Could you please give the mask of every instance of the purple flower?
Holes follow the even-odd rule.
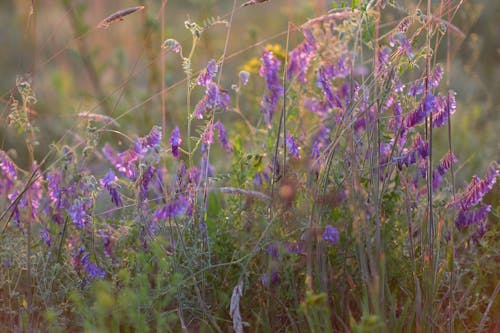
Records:
[[[246,71],[240,71],[239,74],[239,78],[244,87],[245,86],[248,84],[250,73]]]
[[[414,97],[423,94],[425,90],[425,86],[423,81],[422,80],[418,80],[410,86],[408,94],[409,96],[413,96]]]
[[[450,151],[443,157],[436,167],[433,172],[433,189],[435,190],[438,188],[442,181],[442,177],[451,167],[452,163],[456,163],[458,160],[454,154]]]
[[[146,149],[150,149],[160,145],[162,137],[162,131],[161,127],[157,126],[154,126],[148,135],[141,139],[142,148]]]
[[[226,129],[225,128],[223,124],[219,121],[217,121],[214,126],[217,129],[218,133],[218,138],[221,145],[226,152],[231,152],[232,148],[230,143],[228,142]]]
[[[306,29],[305,34],[306,40],[300,44],[293,50],[290,53],[289,60],[290,58],[289,66],[287,74],[290,80],[294,75],[299,83],[306,83],[307,81],[306,75],[312,59],[316,53],[316,44],[314,38],[308,29]]]
[[[286,244],[287,249],[290,254],[301,254],[304,250],[304,246],[302,243],[298,242],[290,242]]]
[[[411,45],[410,43],[404,34],[400,33],[396,33],[391,37],[390,42],[390,46],[392,47],[393,46],[397,43],[399,46],[398,50],[403,52],[410,58],[414,58],[414,54],[413,54]]]
[[[395,158],[396,162],[397,160],[399,170],[402,170],[403,165],[408,166],[419,162],[421,166],[425,168],[425,163],[426,159],[429,155],[429,143],[423,140],[421,136],[417,133],[410,148],[411,149],[404,149],[400,158]]]
[[[79,199],[77,199],[70,208],[69,210],[69,214],[72,220],[76,227],[80,228],[84,228],[88,225],[90,224],[90,220],[91,218],[89,214],[87,212],[87,206],[84,202]]]
[[[15,180],[17,177],[17,173],[15,165],[5,152],[2,150],[0,150],[0,168],[7,177],[11,180]]]
[[[262,274],[260,280],[263,286],[266,287],[275,284],[279,281],[279,277],[278,272],[274,271],[268,274]]]
[[[152,166],[148,166],[144,172],[143,173],[140,179],[140,185],[139,183],[140,189],[139,196],[141,201],[142,201],[146,198],[150,183],[157,169]]]
[[[303,106],[310,111],[321,116],[326,116],[328,113],[330,109],[328,103],[324,101],[319,101],[318,99],[313,97],[314,98],[304,98],[303,102]]]
[[[273,53],[267,50],[264,50],[261,59],[262,64],[259,71],[259,75],[265,78],[267,93],[263,98],[261,102],[261,112],[264,117],[264,121],[270,128],[273,115],[276,110],[280,95],[281,97],[284,91],[279,75],[281,63]]]
[[[400,129],[400,127],[402,123],[402,116],[401,118],[402,112],[402,108],[401,103],[398,101],[394,103],[392,107],[393,111],[393,116],[389,121],[388,128],[395,132],[396,134]]]
[[[381,48],[378,53],[378,59],[376,71],[378,76],[383,73],[387,72],[390,67],[390,55],[392,51],[389,47],[384,47],[386,48]]]
[[[185,214],[189,206],[189,202],[186,197],[181,196],[176,200],[165,205],[161,208],[157,209],[153,215],[155,220],[166,220],[170,218],[180,216]]]
[[[50,235],[47,230],[48,229],[44,228],[41,233],[40,236],[45,242],[47,246],[51,247],[51,239]]]
[[[203,119],[203,115],[207,109],[214,109],[218,108],[224,111],[227,110],[230,103],[230,96],[227,92],[223,91],[218,87],[216,83],[208,82],[206,87],[205,96],[199,101],[195,107],[194,113],[194,117],[198,119]]]
[[[180,131],[178,126],[176,126],[172,133],[170,138],[170,142],[172,153],[172,154],[175,158],[179,158],[180,156],[179,148],[182,142],[182,139],[180,135]]]
[[[177,40],[173,39],[168,39],[164,41],[161,47],[164,49],[166,49],[175,53],[179,53],[180,52],[182,48],[180,44]]]
[[[196,84],[198,85],[207,87],[209,83],[211,83],[215,76],[218,70],[217,62],[213,59],[211,59],[208,63],[207,67],[201,72],[197,80]]]
[[[292,135],[287,134],[286,139],[286,145],[288,149],[290,155],[296,159],[300,159],[299,150],[299,146],[298,146],[296,141]]]
[[[322,238],[323,238],[323,240],[327,242],[331,245],[333,245],[338,242],[340,238],[340,234],[337,228],[333,227],[334,226],[327,225],[324,230]]]
[[[456,102],[455,97],[456,93],[453,91],[449,91],[446,97],[439,97],[436,106],[436,110],[433,114],[433,127],[440,127],[447,124],[448,120],[448,117],[455,113],[456,109]]]
[[[88,259],[84,265],[84,267],[86,272],[91,279],[99,278],[102,279],[105,277],[105,273],[104,270],[99,267],[93,262],[89,260]]]
[[[455,220],[455,224],[458,229],[463,229],[471,225],[478,225],[483,223],[486,219],[488,215],[491,210],[491,205],[482,205],[477,208],[465,211],[466,210],[460,210]]]
[[[209,122],[206,127],[205,130],[202,135],[201,140],[202,143],[201,152],[204,153],[206,152],[208,147],[212,145],[214,141],[214,131],[212,122]]]
[[[407,129],[411,128],[423,121],[433,110],[436,104],[437,99],[432,93],[428,93],[426,97],[422,99],[421,103],[419,105],[415,111],[405,117],[404,124]]]
[[[118,180],[118,179],[112,170],[109,170],[107,174],[102,178],[100,180],[101,185],[108,191],[111,197],[112,202],[118,207],[124,206],[123,205],[123,201],[122,203],[121,197],[117,189],[116,181]]]
[[[278,246],[276,243],[272,243],[267,247],[266,252],[269,255],[274,259],[278,259],[279,251]]]
[[[47,195],[48,193],[49,200],[55,208],[60,208],[61,206],[61,179],[62,175],[60,171],[56,170],[54,170],[47,173],[47,184],[48,190]]]
[[[10,192],[14,184],[14,182],[17,177],[17,173],[15,165],[5,152],[2,150],[0,150],[0,194]]]
[[[483,198],[493,187],[500,173],[495,165],[491,165],[486,174],[483,180],[474,175],[471,182],[467,188],[465,192],[458,196],[459,197],[449,204],[464,211],[468,211],[472,207],[478,204]]]
[[[438,64],[437,64],[428,80],[430,89],[431,88],[436,88],[439,84],[442,79],[443,75],[443,71],[442,67]]]
[[[112,247],[111,240],[109,236],[103,233],[102,234],[102,238],[104,249],[105,254],[108,256],[112,256]]]
[[[331,64],[330,65],[321,67],[317,72],[317,84],[322,90],[330,107],[333,108],[333,107],[342,108],[342,103],[340,98],[334,90],[331,81],[338,77],[344,77],[344,64],[339,61],[339,65],[335,66]]]

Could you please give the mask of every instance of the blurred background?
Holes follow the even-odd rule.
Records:
[[[0,0],[0,22],[2,22],[0,62],[0,148],[10,152],[18,164],[26,163],[23,139],[7,127],[9,110],[9,96],[16,83],[16,77],[23,75],[32,80],[38,102],[33,106],[32,115],[39,130],[37,156],[39,160],[47,153],[51,143],[56,142],[65,135],[76,135],[86,124],[77,114],[86,112],[101,114],[118,119],[121,132],[142,137],[154,124],[161,124],[162,51],[160,45],[165,38],[176,38],[188,53],[192,36],[183,23],[189,19],[201,24],[211,17],[227,18],[234,2],[229,0],[145,0],[141,1],[117,0],[110,1],[100,0]],[[463,3],[453,22],[466,36],[451,35],[451,88],[457,92],[458,111],[453,120],[453,145],[460,162],[457,176],[460,185],[473,174],[483,175],[489,162],[499,159],[500,146],[499,133],[500,78],[499,0],[470,0]],[[326,13],[335,1],[275,0],[261,5],[239,8],[239,0],[227,52],[222,84],[227,90],[238,80],[237,75],[243,64],[260,54],[266,44],[279,44],[285,46],[287,21],[299,26],[309,18]],[[169,88],[166,94],[167,134],[177,124],[183,124],[185,117],[185,85],[180,81],[184,78],[178,54],[165,53],[165,85]],[[203,33],[192,66],[194,71],[203,68],[209,59],[221,57],[227,29],[222,24],[213,26]],[[97,24],[107,16],[119,10],[144,4],[145,9],[128,16],[121,22],[114,23],[107,29],[96,29]],[[388,6],[383,13],[389,21],[403,17],[404,13]],[[397,5],[412,12],[416,12],[418,1],[396,1]],[[446,150],[447,130],[437,131],[437,142]],[[446,43],[439,47],[438,59],[444,66],[446,58]],[[248,103],[246,112],[259,112],[259,102]],[[292,45],[301,40],[301,33],[295,32],[290,35]],[[164,9],[166,26],[162,29],[160,13]],[[201,92],[195,91],[194,103]],[[261,89],[256,91],[257,96],[261,95]],[[30,16],[32,2],[35,6]]]

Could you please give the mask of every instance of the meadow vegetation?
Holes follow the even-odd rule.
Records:
[[[450,79],[454,52],[451,46],[465,34],[453,21],[463,8],[460,1],[419,2],[418,6],[397,1],[371,1],[333,2],[328,11],[310,4],[310,16],[289,21],[277,36],[246,43],[254,56],[245,56],[230,46],[243,10],[258,16],[276,4],[266,3],[242,7],[234,0],[228,13],[196,20],[186,17],[179,38],[165,28],[165,11],[171,4],[164,0],[158,11],[135,7],[89,23],[84,4],[63,0],[59,2],[73,32],[69,40],[34,68],[32,75],[19,75],[13,88],[2,97],[5,108],[0,117],[6,125],[0,150],[0,331],[27,332],[461,332],[493,331],[500,329],[499,314],[499,191],[495,186],[500,170],[496,161],[482,161],[466,180],[461,168],[470,168],[456,143],[466,140],[453,123],[465,111]],[[103,64],[91,44],[90,34],[102,36],[133,23],[143,15],[144,22],[132,65],[119,50]],[[93,107],[75,107],[61,135],[52,135],[47,127],[67,120],[62,109],[65,92],[78,91],[78,80],[49,66],[62,52],[73,52],[95,99],[82,93],[81,100]],[[37,74],[50,78],[59,94],[50,120],[38,120],[37,108],[48,108],[37,92]],[[105,83],[114,80],[121,83],[112,93]],[[31,16],[43,21],[35,6]],[[138,72],[143,78],[131,84]]]

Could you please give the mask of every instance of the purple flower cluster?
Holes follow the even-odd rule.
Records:
[[[393,34],[389,42],[391,47],[394,47],[397,43],[398,45],[398,51],[404,53],[408,57],[412,59],[414,56],[412,49],[412,47],[409,41],[406,36],[402,33],[398,32],[398,33]]]
[[[1,170],[0,177],[1,175],[0,182],[0,195],[9,193],[11,190],[17,177],[17,173],[15,164],[12,161],[4,151],[0,149],[0,172]]]
[[[117,189],[119,187],[115,184],[118,179],[115,174],[112,170],[109,170],[107,174],[102,178],[100,180],[101,185],[108,191],[111,197],[112,202],[118,207],[123,206],[123,202],[122,202],[120,194]]]
[[[210,60],[207,66],[199,76],[196,83],[201,86],[205,87],[205,94],[195,107],[194,112],[194,117],[198,119],[203,119],[203,115],[207,110],[220,109],[224,111],[229,107],[230,101],[230,97],[228,93],[220,88],[213,80],[215,78],[218,68],[215,60]]]
[[[402,154],[399,158],[395,158],[399,170],[402,170],[403,165],[407,167],[418,162],[425,165],[425,161],[429,155],[429,144],[427,141],[423,140],[421,136],[417,133],[410,148],[408,149],[404,148]]]
[[[162,138],[162,131],[160,127],[154,126],[148,135],[142,138],[138,138],[134,143],[132,147],[125,151],[117,154],[110,145],[106,144],[103,148],[103,153],[121,174],[134,181],[137,180],[138,166],[136,165],[148,155],[150,155],[155,160],[159,160],[159,152],[158,148]]]
[[[448,120],[448,117],[455,113],[456,109],[456,102],[455,97],[456,93],[453,91],[449,91],[446,97],[439,96],[436,105],[436,110],[433,114],[433,127],[441,127],[447,124]]]
[[[227,152],[231,152],[232,150],[232,146],[229,142],[228,140],[226,128],[224,126],[220,121],[218,121],[214,124],[214,128],[216,128],[218,132],[218,138],[221,145],[223,149]]]
[[[329,63],[322,66],[317,72],[317,85],[322,91],[330,108],[343,108],[343,104],[341,100],[341,96],[339,96],[339,92],[334,88],[332,81],[338,78],[345,78],[349,74],[350,70],[350,65],[345,56],[344,55],[339,58],[336,64]]]
[[[466,190],[453,201],[450,204],[457,208],[465,211],[478,204],[483,198],[493,187],[496,182],[500,172],[498,168],[495,163],[490,166],[484,178],[482,179],[474,175],[471,182],[468,186]]]
[[[167,220],[174,217],[181,216],[185,214],[189,206],[189,202],[187,198],[181,195],[179,198],[171,202],[156,210],[152,217],[156,220]]]
[[[171,150],[173,157],[178,158],[180,157],[180,153],[179,149],[182,142],[182,139],[180,135],[180,131],[178,126],[176,126],[174,130],[173,130],[171,134],[170,139]]]
[[[422,122],[426,117],[430,115],[433,111],[435,107],[437,99],[433,94],[429,93],[422,100],[416,110],[405,117],[404,124],[405,128],[411,128]]]
[[[105,271],[94,263],[90,258],[89,254],[86,250],[85,246],[82,245],[72,256],[72,263],[78,271],[83,271],[88,278],[93,279],[97,278],[102,279],[105,277]]]
[[[468,226],[475,225],[476,227],[476,233],[479,238],[485,233],[485,223],[487,216],[491,209],[491,205],[480,204],[483,198],[493,187],[500,173],[497,163],[493,163],[489,168],[483,180],[476,176],[474,176],[471,182],[468,186],[466,190],[455,199],[448,204],[455,207],[460,210],[459,211],[455,221],[457,228],[462,229]]]
[[[311,64],[311,61],[316,54],[316,42],[310,30],[305,28],[304,32],[305,40],[289,53],[289,65],[287,73],[289,79],[295,77],[298,82],[302,83],[306,83],[307,79],[306,75],[309,68]]]
[[[436,190],[442,182],[442,176],[451,168],[452,164],[458,162],[458,160],[454,154],[450,151],[440,160],[440,161],[435,169],[434,168],[433,175],[433,189]]]
[[[264,120],[268,127],[271,127],[272,117],[276,110],[279,99],[283,94],[284,90],[280,79],[279,72],[281,65],[280,60],[270,51],[264,50],[261,58],[261,66],[259,71],[259,75],[265,78],[267,94],[263,98],[261,102],[261,113],[263,114]]]
[[[295,138],[289,134],[287,134],[285,142],[289,153],[292,157],[296,159],[300,159],[299,147],[297,143]]]
[[[339,240],[340,238],[340,234],[337,228],[334,227],[330,225],[327,225],[324,230],[322,237],[323,240],[331,245],[332,245],[336,244]]]

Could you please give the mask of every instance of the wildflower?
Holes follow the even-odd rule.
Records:
[[[300,159],[299,151],[299,147],[296,142],[296,141],[292,135],[287,134],[286,139],[286,145],[288,149],[290,155],[296,159]]]
[[[112,202],[118,207],[123,206],[123,202],[122,201],[116,185],[115,183],[118,179],[112,170],[109,170],[107,174],[102,178],[100,180],[101,185],[108,191],[111,197]]]
[[[333,245],[338,242],[340,238],[340,234],[337,228],[333,227],[334,226],[327,225],[324,230],[323,234],[322,239],[327,242],[331,245]]]
[[[279,252],[278,249],[278,245],[276,243],[272,243],[267,247],[266,252],[269,255],[274,259],[278,259]]]
[[[157,126],[154,126],[151,130],[149,134],[140,140],[143,149],[150,149],[160,145],[162,137],[162,131],[161,127]]]
[[[208,146],[212,145],[214,141],[214,137],[213,124],[210,122],[209,122],[206,127],[201,139],[202,145],[201,151],[204,152],[206,152]]]
[[[392,105],[393,115],[393,116],[389,121],[388,128],[392,130],[395,134],[396,133],[401,130],[400,129],[402,122],[402,116],[401,118],[402,112],[402,108],[401,103],[398,101]]]
[[[390,55],[392,51],[389,47],[383,47],[385,48],[381,48],[378,52],[377,58],[378,58],[376,71],[378,76],[383,73],[387,72],[390,67]]]
[[[154,219],[158,220],[160,219],[165,220],[169,218],[180,216],[186,213],[187,209],[188,209],[189,203],[186,197],[182,196],[177,199],[165,205],[161,208],[157,209],[153,215]]]
[[[456,163],[458,160],[454,154],[450,151],[441,159],[441,160],[433,172],[433,189],[435,190],[438,188],[442,181],[442,177],[451,167],[452,163]]]
[[[455,113],[456,109],[456,102],[455,97],[456,93],[453,91],[449,91],[446,97],[439,97],[436,104],[436,112],[433,113],[433,127],[440,127],[446,124],[448,120],[448,116],[450,116]]]
[[[49,200],[55,208],[60,208],[61,206],[61,181],[62,175],[60,171],[54,170],[47,173],[47,185],[48,189],[47,193],[49,198]]]
[[[206,87],[205,96],[199,101],[195,107],[194,113],[194,117],[198,119],[203,119],[203,113],[208,109],[214,109],[218,108],[226,111],[230,103],[230,97],[228,93],[220,89],[215,82],[209,82]]]
[[[279,277],[278,272],[274,271],[268,274],[262,274],[260,280],[263,286],[266,287],[275,284],[279,281]]]
[[[310,34],[305,34],[306,40],[300,44],[293,50],[290,53],[289,60],[290,58],[287,74],[290,80],[294,75],[299,83],[303,83],[307,82],[306,74],[309,67],[312,59],[316,53],[315,42],[314,37]],[[310,32],[307,28],[306,30]]]
[[[469,210],[460,210],[455,220],[455,224],[458,229],[463,229],[471,225],[478,225],[484,222],[488,215],[491,210],[491,205],[482,205],[477,208]]]
[[[261,113],[263,114],[265,123],[270,127],[273,115],[276,109],[280,96],[282,96],[284,91],[279,76],[279,71],[281,63],[273,53],[267,50],[264,50],[261,59],[262,64],[259,71],[259,75],[265,78],[266,84],[266,88],[268,92],[261,101]]]
[[[423,81],[419,80],[417,82],[413,83],[410,87],[408,94],[409,96],[413,96],[414,97],[423,94],[425,90],[425,86]]]
[[[141,199],[141,201],[145,199],[152,179],[156,171],[156,168],[152,166],[148,166],[142,175],[139,182],[140,182],[140,189],[139,196]]]
[[[73,203],[68,212],[72,220],[76,227],[80,228],[84,228],[88,225],[90,224],[90,220],[91,218],[89,214],[87,213],[88,205],[83,201],[79,199],[76,199]]]
[[[50,247],[51,245],[51,238],[46,228],[44,228],[41,233],[40,236],[42,239],[43,240],[45,241],[46,245]]]
[[[89,277],[92,279],[98,278],[103,279],[105,276],[105,271],[99,267],[93,262],[87,259],[84,264],[84,268]]]
[[[478,204],[482,199],[493,187],[500,173],[495,165],[491,165],[486,174],[483,180],[474,175],[471,182],[468,186],[465,192],[456,199],[449,203],[452,205],[464,211],[468,211],[472,207]]]
[[[404,124],[405,128],[408,129],[413,127],[421,122],[432,112],[435,107],[437,98],[432,94],[428,93],[426,97],[422,99],[421,103],[419,105],[415,111],[405,117]]]
[[[250,73],[247,71],[243,70],[239,72],[239,78],[244,87],[245,86],[248,84],[249,80]]]
[[[166,49],[175,53],[179,53],[182,49],[182,48],[180,44],[177,40],[173,39],[168,39],[164,41],[161,47],[161,48]]]
[[[301,254],[304,250],[304,244],[303,244],[299,242],[290,242],[286,244],[287,249],[290,254]]]
[[[303,106],[310,111],[321,116],[326,116],[328,113],[330,109],[327,102],[318,100],[319,99],[312,97],[314,98],[304,98],[303,102]]]
[[[414,58],[414,54],[413,54],[411,45],[410,43],[404,34],[400,33],[397,33],[393,35],[392,36],[389,43],[390,43],[391,48],[392,47],[397,43],[399,46],[398,50],[403,52],[410,58]]]
[[[198,85],[207,87],[209,83],[213,82],[212,81],[215,77],[218,70],[217,62],[213,59],[211,59],[208,63],[207,67],[201,72],[197,80],[196,84]]]
[[[179,148],[182,142],[182,139],[180,135],[180,131],[178,126],[176,126],[172,133],[170,138],[170,142],[172,153],[172,154],[175,158],[179,158],[180,156]]]
[[[331,81],[337,78],[345,78],[349,73],[349,66],[344,55],[338,60],[337,64],[330,64],[322,66],[317,72],[317,84],[322,90],[328,102],[330,107],[335,107],[342,108],[342,103],[340,98],[334,90],[331,84]]]
[[[231,145],[228,141],[227,136],[227,132],[223,124],[219,121],[217,121],[214,126],[217,129],[218,133],[218,138],[221,145],[224,149],[226,152],[230,152],[232,149]]]
[[[2,150],[0,150],[0,168],[3,172],[9,179],[13,180],[17,178],[17,173],[15,165],[5,152]]]
[[[431,75],[428,80],[430,89],[431,88],[434,88],[438,86],[443,76],[443,71],[442,67],[438,64],[434,69],[433,73]]]
[[[109,236],[103,233],[101,233],[104,249],[105,254],[108,256],[112,256],[112,247],[111,240]]]

